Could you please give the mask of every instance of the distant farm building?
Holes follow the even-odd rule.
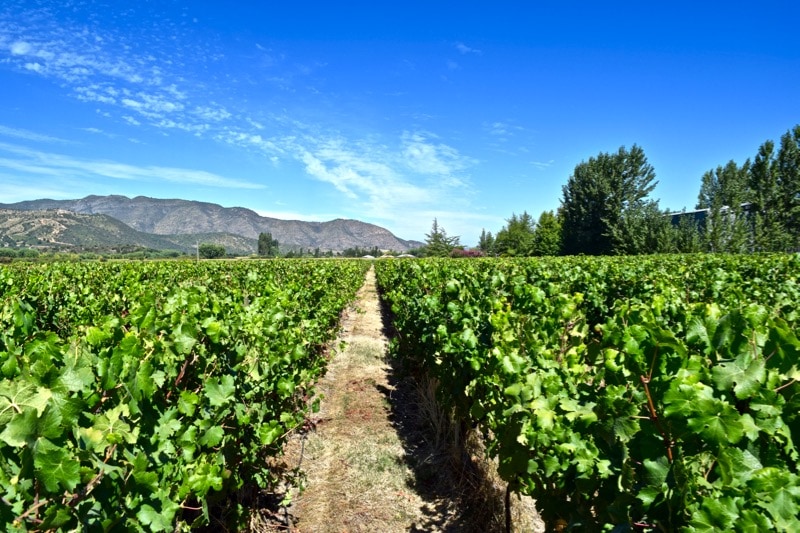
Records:
[[[705,227],[711,209],[709,208],[687,211],[675,212],[667,214],[671,219],[672,226],[676,226],[681,224],[681,222],[687,221],[698,227]],[[750,215],[751,208],[752,204],[748,202],[740,205],[746,216]],[[731,209],[727,206],[722,206],[719,213],[724,214]]]

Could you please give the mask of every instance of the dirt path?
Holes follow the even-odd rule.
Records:
[[[412,378],[403,376],[386,361],[387,341],[373,272],[371,268],[358,294],[355,306],[344,319],[340,338],[345,344],[344,349],[337,349],[317,389],[322,395],[320,411],[313,417],[316,429],[287,443],[287,464],[298,464],[305,476],[305,489],[285,511],[288,524],[282,527],[299,533],[336,532],[457,532],[502,530],[502,508],[498,514],[497,501],[503,495],[499,484],[486,490],[485,483],[473,481],[467,456],[454,458],[451,452],[442,450],[440,434],[433,433],[426,395]],[[488,492],[476,499],[476,492]]]
[[[374,273],[371,268],[357,297],[356,307],[344,321],[341,338],[347,345],[335,354],[318,388],[323,397],[315,432],[309,434],[305,443],[302,469],[306,475],[306,489],[298,498],[291,510],[297,530],[301,532],[414,531],[430,530],[429,518],[435,511],[413,488],[415,476],[409,464],[404,443],[393,423],[391,403],[395,387],[390,381],[391,367],[384,361],[388,342],[384,334],[379,300],[376,292]]]

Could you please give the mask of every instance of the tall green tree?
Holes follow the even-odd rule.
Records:
[[[754,251],[776,251],[785,249],[788,245],[784,218],[782,212],[780,184],[774,141],[769,140],[761,145],[750,169],[749,178],[750,202],[749,211],[751,219],[753,233],[752,238]]]
[[[507,225],[502,228],[497,234],[495,238],[495,249],[497,253],[510,256],[528,256],[533,254],[535,221],[526,211],[520,217],[512,213],[511,218],[507,220]]]
[[[713,252],[726,252],[739,253],[747,251],[750,245],[750,225],[745,208],[750,196],[749,184],[751,163],[748,159],[741,167],[731,160],[726,165],[707,172],[702,176],[701,188],[698,197],[697,209],[709,209],[708,216],[705,222],[703,234],[706,250]]]
[[[562,189],[562,238],[564,254],[586,254],[597,255],[614,253],[613,233],[621,231],[619,226],[625,222],[625,212],[645,208],[648,196],[656,186],[655,171],[648,161],[641,146],[633,145],[629,151],[623,146],[615,154],[603,153],[577,165],[567,183]]]
[[[648,201],[635,208],[624,210],[620,218],[620,223],[610,228],[613,253],[620,255],[635,255],[657,253],[670,253],[677,252],[678,229],[673,227],[669,216],[659,208],[656,201]]]
[[[448,236],[444,228],[438,225],[438,221],[435,217],[432,225],[431,232],[426,234],[425,255],[431,257],[444,257],[449,256],[453,249],[461,245],[459,236]]]
[[[702,236],[702,228],[699,222],[692,216],[684,216],[678,217],[678,222],[672,225],[672,240],[674,249],[673,251],[677,253],[699,253],[705,251],[704,242]]]
[[[560,214],[551,211],[542,211],[535,227],[532,254],[538,256],[554,256],[561,254],[562,244],[562,226]]]
[[[279,254],[279,242],[273,238],[271,232],[263,232],[259,234],[258,243],[258,255],[268,257],[277,257]]]
[[[483,228],[478,242],[478,249],[482,252],[487,255],[495,255],[495,239],[491,232],[488,232]]]
[[[761,145],[749,172],[749,184],[748,209],[752,230],[752,248],[756,251],[794,251],[800,249],[800,178],[800,124],[784,134],[781,138],[779,147],[776,152],[774,141],[769,140]]]
[[[781,138],[781,143],[777,158],[777,168],[779,184],[779,202],[783,227],[785,228],[787,248],[792,251],[800,251],[800,125],[796,125],[793,129],[786,132]]]

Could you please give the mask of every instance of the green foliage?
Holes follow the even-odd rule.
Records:
[[[341,255],[344,257],[352,257],[354,258],[363,257],[367,255],[371,255],[373,257],[378,257],[383,254],[380,249],[376,246],[372,248],[364,248],[358,247],[350,248],[343,250]]]
[[[376,277],[392,310],[399,334],[392,350],[439,379],[439,398],[467,424],[482,429],[489,456],[498,461],[500,475],[516,490],[533,496],[549,530],[563,524],[580,531],[684,530],[693,531],[794,531],[800,529],[800,453],[797,446],[800,435],[800,340],[795,333],[800,319],[800,259],[795,255],[725,256],[716,255],[662,256],[643,258],[552,258],[532,260],[419,261],[376,264]]]
[[[784,250],[790,247],[781,214],[783,209],[780,199],[781,193],[781,185],[778,178],[777,163],[774,151],[774,142],[766,141],[760,148],[750,169],[749,186],[752,195],[747,199],[751,202],[750,211],[753,221],[753,247],[755,251],[771,251]]]
[[[532,254],[536,256],[555,256],[560,254],[562,249],[562,226],[560,214],[554,214],[553,211],[544,211],[541,214],[535,227]]]
[[[271,257],[275,257],[279,256],[279,242],[273,238],[270,232],[263,232],[259,234],[257,251],[259,256]]]
[[[792,130],[786,132],[781,138],[781,144],[777,160],[777,166],[779,189],[778,199],[783,225],[786,234],[786,241],[790,250],[796,251],[800,250],[800,125],[796,125]]]
[[[454,249],[460,246],[458,236],[449,237],[444,229],[438,225],[438,220],[434,219],[430,233],[426,234],[425,247],[425,255],[429,257],[448,257]]]
[[[679,253],[697,253],[705,251],[705,248],[702,236],[703,226],[697,221],[690,216],[679,215],[677,224],[673,223],[671,236],[673,251]]]
[[[340,313],[362,283],[366,265],[359,261],[278,261],[274,262],[206,263],[185,262],[15,264],[0,271],[0,491],[0,520],[13,530],[89,530],[176,531],[210,524],[215,507],[229,505],[226,528],[236,530],[243,526],[236,493],[270,487],[279,481],[278,473],[269,470],[267,457],[279,453],[286,434],[303,422],[315,381],[325,367],[322,346],[332,338]],[[198,513],[183,514],[185,508],[201,508]]]
[[[800,161],[800,125],[782,135],[777,154],[773,141],[767,141],[760,147],[750,171],[749,182],[749,210],[753,227],[753,248],[757,251],[790,251],[800,249]]]
[[[782,135],[779,150],[775,151],[775,143],[768,141],[761,145],[752,163],[748,160],[740,168],[732,161],[704,174],[697,207],[709,210],[708,218],[701,227],[705,249],[709,251],[735,252],[750,251],[797,251],[800,246],[800,125]]]
[[[708,218],[704,225],[703,237],[706,249],[712,252],[742,252],[748,249],[749,224],[743,206],[748,198],[748,178],[750,171],[750,161],[739,167],[731,160],[724,167],[720,166],[713,171],[706,172],[703,176],[697,205],[697,209],[709,209]]]
[[[616,154],[603,153],[577,165],[563,189],[562,207],[562,229],[564,253],[571,255],[576,254],[602,255],[614,253],[613,232],[621,232],[625,214],[642,208],[647,202],[646,198],[656,185],[654,168],[648,163],[643,149],[635,145],[629,151],[622,146]]]
[[[478,249],[482,252],[487,255],[495,255],[496,252],[495,247],[495,238],[490,231],[489,233],[484,229],[483,229],[479,238]]]
[[[200,258],[207,259],[213,259],[220,258],[225,256],[225,250],[224,246],[208,243],[204,243],[199,245],[198,249],[198,253]]]
[[[526,211],[520,216],[513,214],[507,221],[507,225],[502,228],[497,234],[495,238],[494,247],[496,253],[506,256],[528,256],[533,255],[535,236],[535,221]]]
[[[620,216],[619,223],[609,229],[613,253],[623,255],[633,255],[659,253],[669,253],[679,251],[677,242],[678,230],[672,227],[669,217],[659,209],[657,203],[653,201],[647,201],[636,207],[628,209]]]

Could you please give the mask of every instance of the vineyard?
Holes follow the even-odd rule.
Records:
[[[394,322],[393,354],[439,381],[439,401],[465,426],[479,430],[510,492],[533,496],[549,531],[800,531],[800,367],[799,361],[800,258],[796,255],[728,256],[692,255],[626,258],[444,259],[376,261],[376,277]],[[326,368],[327,348],[370,263],[357,260],[10,264],[0,270],[0,522],[9,530],[183,530],[221,520],[231,529],[244,528],[246,509],[241,494],[275,486],[284,479],[267,465],[316,407],[313,387]]]
[[[12,265],[0,271],[0,522],[9,530],[131,530],[164,531],[208,524],[210,512],[221,513],[231,529],[241,527],[242,509],[235,495],[249,487],[271,487],[279,475],[267,468],[267,458],[279,452],[287,434],[302,424],[314,402],[309,402],[315,382],[326,366],[325,348],[336,329],[340,314],[362,283],[367,264],[357,261],[287,261],[283,262],[192,263],[182,262]]]
[[[434,260],[376,263],[377,280],[391,308],[397,333],[394,350],[438,379],[440,399],[464,423],[480,430],[509,490],[533,496],[549,530],[612,531],[800,531],[800,478],[798,474],[800,431],[800,342],[796,335],[800,307],[799,256],[705,256],[624,258],[565,258],[510,260]]]

